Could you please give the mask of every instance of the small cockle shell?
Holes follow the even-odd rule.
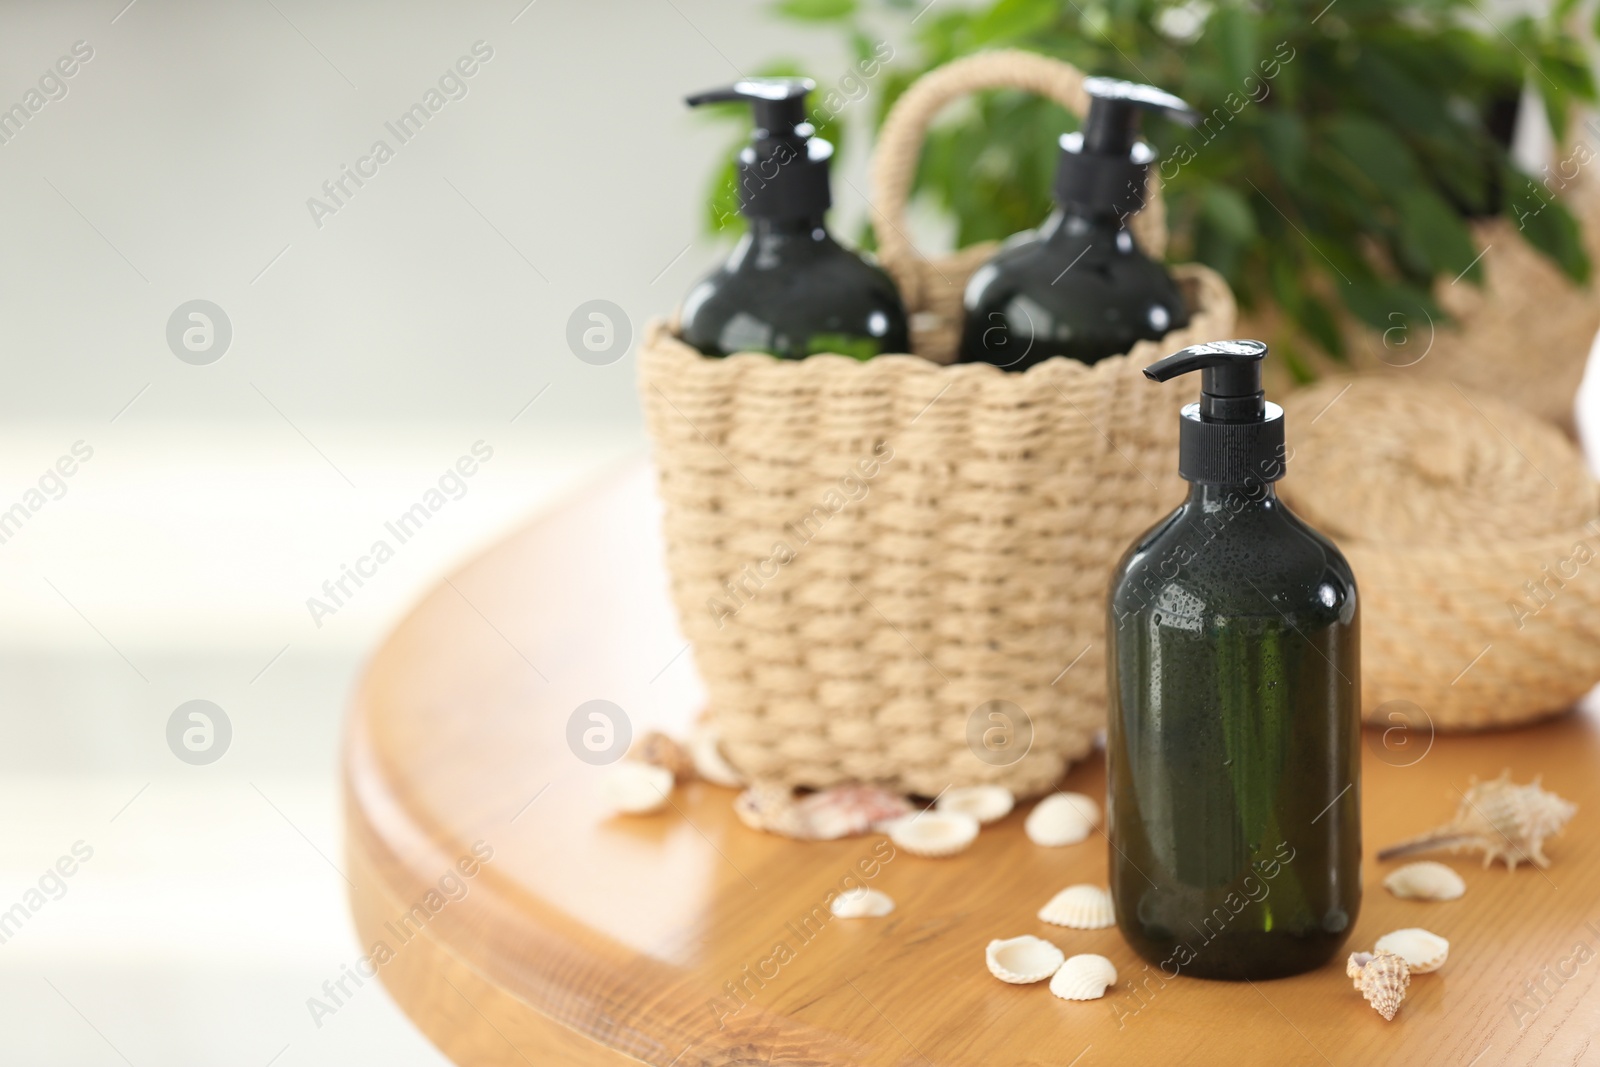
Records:
[[[1029,984],[1049,978],[1062,966],[1065,957],[1061,949],[1049,941],[1030,935],[989,942],[986,949],[986,959],[989,971],[1002,981],[1012,984]]]
[[[1040,800],[1029,814],[1025,823],[1025,830],[1031,841],[1042,846],[1055,847],[1078,843],[1086,839],[1100,820],[1100,807],[1092,798],[1078,793],[1055,793]]]
[[[1081,884],[1068,887],[1057,893],[1038,913],[1038,918],[1053,925],[1086,930],[1107,928],[1115,924],[1112,899],[1106,889],[1093,885]]]
[[[979,834],[979,822],[972,816],[960,813],[926,810],[893,820],[882,827],[895,845],[915,855],[927,857],[941,857],[955,854],[969,847]]]
[[[937,800],[935,806],[937,810],[967,814],[978,820],[981,825],[998,820],[1011,812],[1015,803],[1013,794],[1005,787],[994,785],[980,785],[967,787],[952,787],[943,792]]]
[[[1099,999],[1117,980],[1117,972],[1110,960],[1103,956],[1094,954],[1080,954],[1065,960],[1052,978],[1049,988],[1054,995],[1062,999],[1080,1001]]]
[[[835,916],[843,918],[856,918],[879,917],[890,914],[896,908],[893,899],[883,892],[866,887],[857,887],[835,897],[830,904],[830,909]]]
[[[1380,951],[1375,953],[1356,952],[1351,954],[1347,962],[1347,975],[1353,979],[1355,987],[1385,1020],[1392,1020],[1410,984],[1410,969],[1404,958],[1392,952]]]
[[[1499,778],[1485,782],[1474,781],[1462,795],[1452,821],[1417,837],[1381,850],[1377,859],[1383,860],[1439,848],[1479,850],[1483,853],[1485,868],[1499,858],[1511,869],[1524,860],[1544,869],[1551,863],[1542,850],[1545,840],[1561,833],[1576,811],[1576,805],[1542,788],[1538,776],[1529,784],[1519,785],[1510,781],[1508,768]]]
[[[738,788],[744,785],[744,779],[727,761],[721,750],[719,733],[709,727],[699,727],[691,734],[688,749],[695,770],[699,777],[716,785],[731,788]]]
[[[601,781],[601,793],[606,802],[614,811],[630,814],[643,814],[655,811],[665,806],[674,783],[673,773],[664,768],[633,760],[624,759],[611,766]]]
[[[1444,864],[1433,861],[1420,861],[1404,865],[1389,874],[1382,883],[1396,896],[1405,899],[1444,901],[1457,899],[1464,895],[1466,887],[1464,881],[1456,871]]]
[[[1376,951],[1393,953],[1405,959],[1411,974],[1431,973],[1438,970],[1446,961],[1449,949],[1448,940],[1422,928],[1404,928],[1385,935],[1377,940],[1374,947]]]

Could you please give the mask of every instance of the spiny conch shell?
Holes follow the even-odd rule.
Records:
[[[969,847],[979,833],[979,822],[969,815],[953,812],[926,810],[891,821],[882,827],[896,846],[918,856],[937,857],[952,855]]]
[[[1094,954],[1080,954],[1065,960],[1051,980],[1049,988],[1054,995],[1062,999],[1080,1001],[1099,999],[1117,980],[1117,970],[1108,958]]]
[[[1081,884],[1069,887],[1057,893],[1037,914],[1042,921],[1060,926],[1086,930],[1107,928],[1115,924],[1112,899],[1106,890],[1095,885]]]
[[[1538,777],[1525,786],[1511,782],[1508,769],[1497,779],[1485,782],[1474,781],[1464,793],[1452,821],[1423,835],[1383,849],[1378,855],[1379,861],[1438,848],[1482,850],[1485,868],[1499,858],[1511,869],[1524,860],[1544,869],[1551,864],[1543,851],[1543,841],[1560,833],[1576,811],[1576,805],[1542,788]]]
[[[1405,928],[1387,934],[1377,940],[1374,947],[1376,951],[1393,953],[1405,959],[1411,974],[1431,973],[1438,970],[1446,961],[1449,949],[1448,940],[1422,928]]]
[[[937,810],[955,812],[970,815],[983,825],[997,820],[1010,813],[1015,803],[1013,794],[1005,787],[994,785],[979,785],[967,787],[952,787],[943,792],[937,800],[935,806]]]
[[[721,751],[719,733],[708,727],[699,727],[691,734],[688,747],[693,766],[699,777],[713,784],[729,788],[740,788],[745,784],[742,776],[728,762]]]
[[[1356,952],[1351,954],[1347,962],[1347,973],[1354,981],[1354,986],[1385,1020],[1392,1020],[1410,983],[1410,969],[1403,957],[1391,952],[1380,951],[1375,953]]]
[[[1404,865],[1389,874],[1382,883],[1396,896],[1405,899],[1444,901],[1457,899],[1464,895],[1466,889],[1465,882],[1457,872],[1444,864],[1433,861],[1420,861]]]
[[[666,769],[672,773],[677,780],[684,781],[694,776],[693,763],[686,749],[667,734],[657,731],[650,731],[641,737],[634,745],[626,758]]]
[[[1025,822],[1025,830],[1031,841],[1042,846],[1055,847],[1078,843],[1086,839],[1100,820],[1100,807],[1092,798],[1078,793],[1055,793],[1040,800],[1029,814]]]
[[[865,887],[859,887],[847,891],[834,898],[829,905],[833,915],[842,918],[858,918],[879,917],[887,915],[896,908],[893,899],[883,892]]]
[[[1002,981],[1012,984],[1029,984],[1049,978],[1062,966],[1065,957],[1061,949],[1049,941],[1030,935],[989,942],[986,949],[986,959],[989,971]]]
[[[601,793],[607,804],[615,811],[630,814],[647,814],[665,806],[674,783],[673,773],[663,768],[633,760],[624,759],[611,766],[601,780]]]

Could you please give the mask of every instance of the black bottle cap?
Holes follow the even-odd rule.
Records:
[[[1179,472],[1186,480],[1202,484],[1251,485],[1280,480],[1285,472],[1284,425],[1282,408],[1265,400],[1261,370],[1268,346],[1256,340],[1229,340],[1189,346],[1143,369],[1147,378],[1160,382],[1197,370],[1201,371],[1201,401],[1185,406],[1180,413]]]
[[[1084,80],[1084,88],[1091,101],[1081,132],[1063,135],[1055,188],[1056,201],[1067,212],[1087,216],[1124,218],[1143,207],[1147,168],[1156,159],[1154,149],[1136,137],[1142,111],[1158,112],[1191,126],[1200,118],[1183,100],[1153,87],[1096,76]]]
[[[816,85],[808,78],[749,78],[726,88],[711,90],[685,98],[691,108],[713,103],[740,101],[751,103],[755,121],[750,144],[737,155],[738,192],[741,213],[751,218],[776,219],[820,218],[831,205],[828,168],[833,149],[830,143],[814,136],[814,128],[806,119],[805,97]]]

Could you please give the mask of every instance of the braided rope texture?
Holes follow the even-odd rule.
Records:
[[[864,363],[833,354],[786,362],[753,352],[708,359],[676,339],[662,321],[650,324],[640,352],[641,392],[658,475],[672,594],[710,696],[709,714],[731,762],[751,779],[817,787],[864,781],[931,796],[952,784],[1000,783],[1022,796],[1045,791],[1091,747],[1105,709],[1104,611],[1109,571],[1131,541],[1184,497],[1176,475],[1177,411],[1186,395],[1181,382],[1158,386],[1144,379],[1140,368],[1174,348],[1230,335],[1235,307],[1224,281],[1202,266],[1175,271],[1194,311],[1188,328],[1091,366],[1056,358],[1016,375],[982,364],[942,366],[914,356],[884,355]],[[1011,701],[1031,720],[1031,746],[1015,763],[986,763],[968,745],[969,717],[992,700]]]
[[[1553,426],[1517,406],[1438,382],[1359,378],[1352,381],[1327,380],[1291,395],[1284,404],[1292,458],[1281,490],[1286,502],[1307,520],[1337,539],[1355,573],[1362,602],[1362,704],[1368,720],[1389,725],[1385,702],[1405,699],[1422,708],[1438,729],[1469,729],[1520,724],[1566,709],[1600,681],[1600,495],[1576,448]]]

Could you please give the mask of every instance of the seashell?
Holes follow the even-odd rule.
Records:
[[[1098,999],[1117,981],[1117,972],[1111,961],[1104,956],[1093,954],[1080,954],[1067,959],[1056,972],[1050,983],[1050,991],[1057,997],[1068,1000],[1083,1001]]]
[[[1100,820],[1100,807],[1092,798],[1078,793],[1055,793],[1039,801],[1025,820],[1025,830],[1031,841],[1042,846],[1055,847],[1078,843],[1086,839]]]
[[[1541,788],[1538,777],[1525,786],[1510,782],[1508,769],[1499,778],[1486,782],[1473,782],[1462,796],[1453,820],[1432,831],[1381,850],[1377,858],[1383,860],[1438,848],[1479,850],[1484,854],[1484,867],[1501,858],[1510,870],[1523,860],[1545,869],[1551,863],[1543,851],[1544,840],[1560,834],[1576,811],[1576,805]]]
[[[1392,952],[1379,951],[1375,953],[1356,952],[1351,954],[1347,962],[1347,975],[1353,978],[1355,987],[1385,1020],[1392,1020],[1410,983],[1410,967],[1402,957]]]
[[[989,971],[1002,981],[1013,984],[1029,984],[1049,978],[1063,965],[1064,953],[1053,943],[1031,935],[989,942],[986,949],[986,959]]]
[[[771,783],[755,783],[737,796],[734,802],[734,810],[741,822],[753,829],[799,839],[804,839],[806,828],[798,812],[793,790],[788,786]]]
[[[1012,810],[1015,802],[1013,794],[1006,788],[996,785],[980,785],[976,786],[950,788],[940,795],[935,804],[937,810],[969,814],[981,824],[986,824],[1002,818]]]
[[[878,787],[852,785],[834,787],[805,796],[796,802],[796,808],[805,830],[805,836],[812,840],[830,840],[862,834],[879,824],[910,814],[915,809],[903,796]]]
[[[687,780],[694,776],[694,767],[688,751],[669,735],[658,731],[650,731],[637,740],[626,758],[669,770],[678,781]]]
[[[1446,961],[1449,949],[1448,940],[1422,928],[1405,928],[1387,934],[1377,940],[1374,947],[1376,951],[1393,953],[1405,959],[1411,974],[1431,973],[1438,970]]]
[[[1404,865],[1389,874],[1382,883],[1396,896],[1405,899],[1440,901],[1459,899],[1466,891],[1465,882],[1457,872],[1444,864],[1433,861],[1420,861]]]
[[[1053,925],[1086,930],[1107,928],[1116,924],[1112,900],[1107,890],[1093,885],[1081,884],[1069,887],[1057,893],[1038,913],[1038,918]]]
[[[720,737],[716,730],[706,727],[699,727],[691,734],[688,747],[689,753],[694,769],[700,778],[715,785],[731,788],[739,788],[745,784],[743,776],[728,763],[720,748]]]
[[[927,857],[940,857],[954,854],[968,848],[978,835],[979,823],[972,816],[960,813],[926,810],[893,820],[882,827],[895,845],[915,855]]]
[[[881,917],[893,912],[895,905],[893,899],[883,892],[866,887],[857,887],[835,897],[830,904],[830,910],[836,917],[851,918]]]
[[[601,792],[605,801],[614,811],[630,814],[646,814],[666,806],[674,782],[673,774],[664,768],[625,758],[610,767],[601,781]]]

